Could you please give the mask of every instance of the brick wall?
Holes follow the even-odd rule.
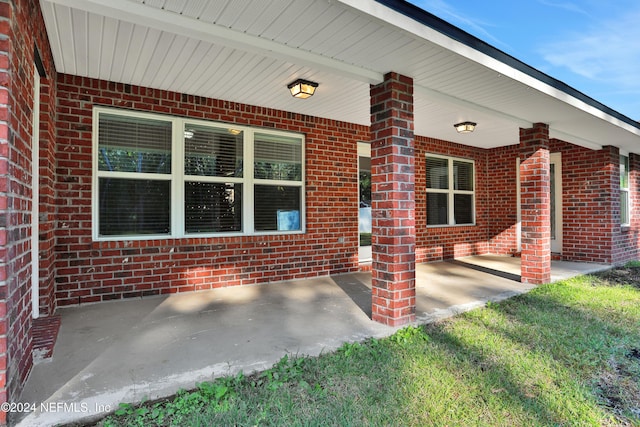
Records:
[[[612,262],[611,254],[613,214],[611,212],[613,199],[617,198],[617,221],[619,225],[619,193],[618,186],[619,174],[617,154],[613,155],[606,150],[592,150],[552,139],[550,143],[551,152],[562,152],[563,192],[563,259],[577,261],[608,263]],[[617,157],[613,165],[611,155]],[[613,172],[617,173],[616,178],[612,177]]]
[[[250,284],[356,271],[358,267],[358,205],[357,142],[369,140],[369,131],[367,127],[258,107],[66,75],[60,75],[58,87],[58,121],[57,162],[58,224],[56,228],[56,298],[59,305],[65,305],[205,289],[225,286]],[[91,203],[92,109],[94,105],[118,107],[201,119],[299,132],[306,134],[306,234],[105,242],[91,242]]]
[[[41,52],[43,68],[47,71],[52,70],[52,60],[38,1],[28,0],[0,1],[0,402],[17,396],[32,366],[31,349],[31,224],[32,119],[33,93],[34,47]],[[52,268],[42,282],[46,289],[52,290]],[[55,102],[54,96],[45,102],[50,111]],[[0,412],[0,423],[6,422],[6,414]],[[49,291],[48,300],[53,302],[53,293]],[[51,141],[54,133],[51,126],[49,136]],[[52,121],[45,115],[45,120],[51,125]]]
[[[519,155],[519,145],[514,145],[488,150],[487,175],[490,190],[489,194],[488,223],[488,244],[490,253],[504,255],[510,255],[518,252],[517,233],[517,165],[516,160]]]
[[[368,128],[268,109],[65,75],[58,83],[58,139],[56,191],[59,195],[56,255],[56,296],[58,304],[63,305],[252,283],[258,283],[357,270],[357,199],[356,142],[369,140]],[[93,105],[104,105],[307,133],[307,235],[238,237],[214,239],[170,239],[150,241],[91,242],[91,113]],[[487,150],[419,136],[416,142],[416,261],[425,262],[484,253],[512,254],[517,251],[516,159],[519,149],[517,145]],[[426,228],[425,159],[427,152],[475,160],[476,176],[476,226]],[[596,175],[598,152],[555,140],[551,150],[563,152],[565,239],[564,259],[606,263],[601,247],[586,248],[585,238],[597,237],[597,230],[585,232],[584,221],[603,207],[596,202],[591,210],[582,208],[580,198],[594,199],[587,180]],[[631,238],[618,245],[621,259],[628,256]],[[334,231],[333,224],[343,227]]]
[[[563,218],[564,222],[563,239],[563,259],[578,261],[620,264],[637,258],[640,226],[640,217],[636,208],[640,202],[638,193],[640,172],[640,166],[637,155],[630,155],[630,195],[632,206],[630,227],[620,227],[619,169],[619,150],[609,145],[600,150],[592,150],[552,139],[551,144],[552,151],[562,152],[563,174]]]

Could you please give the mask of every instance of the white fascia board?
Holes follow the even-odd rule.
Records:
[[[42,4],[51,3],[131,23],[138,24],[162,31],[165,31],[215,44],[220,44],[245,51],[278,58],[296,64],[309,66],[321,70],[355,79],[370,84],[377,84],[383,81],[384,76],[380,73],[307,51],[302,50],[246,33],[204,22],[174,13],[125,0],[41,0]]]
[[[640,136],[640,130],[610,115],[595,107],[590,105],[533,77],[473,48],[451,38],[409,17],[373,0],[336,0],[342,3],[411,34],[419,38],[430,42],[492,70],[499,74],[510,78],[537,90],[553,98],[605,121]]]

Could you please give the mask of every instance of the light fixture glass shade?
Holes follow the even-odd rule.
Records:
[[[304,99],[311,97],[314,93],[317,87],[318,87],[318,83],[301,79],[299,79],[293,82],[292,82],[287,85],[290,91],[292,96],[297,98]]]
[[[466,122],[462,122],[460,123],[454,124],[454,126],[458,133],[469,133],[473,132],[477,124],[473,122],[467,121]]]

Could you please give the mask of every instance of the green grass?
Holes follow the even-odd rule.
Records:
[[[99,423],[104,426],[131,425],[169,425],[192,426],[227,425],[347,426],[351,425],[464,426],[640,426],[640,289],[637,283],[622,284],[603,275],[582,277],[539,287],[527,294],[434,324],[405,328],[387,339],[370,339],[362,343],[346,343],[336,352],[318,357],[285,357],[268,371],[246,377],[241,374],[201,385],[196,391],[179,393],[173,400],[137,407],[122,405],[117,416],[110,416]]]

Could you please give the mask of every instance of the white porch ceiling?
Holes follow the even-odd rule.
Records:
[[[417,134],[487,148],[518,143],[518,128],[541,122],[549,123],[552,136],[592,148],[614,144],[629,152],[640,152],[640,130],[623,120],[449,37],[413,19],[372,0],[40,0],[56,66],[59,72],[298,112],[304,114],[369,125],[369,85],[381,82],[385,73],[394,71],[414,78],[415,130]],[[293,99],[285,86],[297,77],[320,83],[316,95],[306,100]],[[467,120],[475,121],[479,124],[474,134],[456,134],[452,124]]]

